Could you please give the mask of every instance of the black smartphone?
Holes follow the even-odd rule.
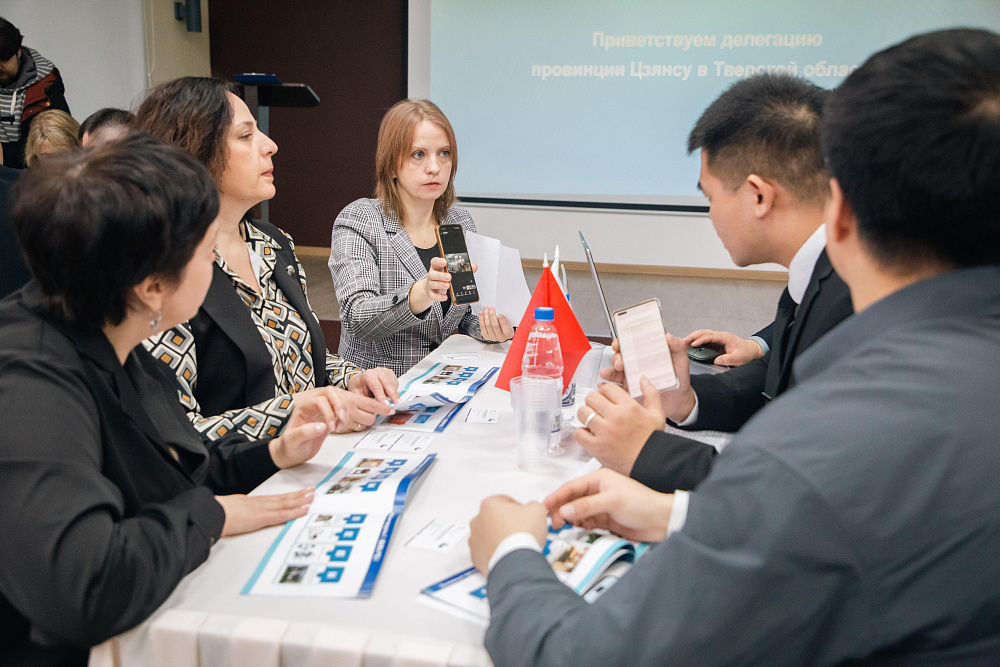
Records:
[[[439,251],[441,255],[447,262],[447,270],[451,277],[451,283],[449,289],[452,303],[457,305],[478,302],[479,296],[466,243],[462,226],[458,224],[440,224],[436,229]]]

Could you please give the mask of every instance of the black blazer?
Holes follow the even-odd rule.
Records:
[[[225,514],[213,495],[248,492],[276,471],[266,440],[251,443],[239,435],[220,440],[209,453],[176,398],[175,380],[168,370],[139,347],[121,364],[103,333],[85,334],[52,322],[40,312],[37,285],[31,283],[0,305],[0,411],[4,416],[3,438],[0,442],[0,569],[0,664],[86,664],[86,648],[137,625],[158,608],[185,575],[204,561],[223,528]]]
[[[275,381],[271,355],[262,339],[249,310],[235,289],[231,279],[219,266],[215,264],[212,282],[204,303],[190,323],[198,355],[198,383],[194,393],[201,407],[202,414],[213,415],[258,404],[275,396]],[[298,262],[287,238],[276,226],[254,220],[253,225],[279,243],[273,276],[276,283],[305,323],[310,335],[316,387],[327,385],[326,362],[326,342],[318,320],[308,304],[298,272]]]
[[[23,171],[0,165],[0,298],[12,293],[27,283],[31,276],[20,248],[19,242],[11,224],[9,207],[10,203],[10,191]]]
[[[695,423],[687,427],[692,430],[715,430],[735,432],[767,402],[763,392],[769,371],[776,376],[775,397],[794,385],[792,369],[795,359],[825,334],[853,313],[849,290],[834,270],[824,249],[819,256],[792,325],[788,331],[785,349],[772,349],[762,358],[720,374],[691,376],[691,383],[697,394],[699,403],[699,416]],[[714,447],[679,435],[655,431],[646,442],[631,471],[632,477],[653,489],[669,493],[677,489],[690,490],[708,474],[717,452]],[[774,338],[774,322],[762,331]]]

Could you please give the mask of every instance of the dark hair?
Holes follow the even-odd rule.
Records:
[[[141,130],[186,150],[206,166],[218,185],[228,157],[226,137],[233,121],[234,111],[226,93],[238,94],[236,88],[231,84],[217,79],[201,77],[183,77],[159,85],[152,90],[136,111],[137,127]]]
[[[15,26],[5,19],[0,16],[0,61],[5,61],[11,59],[18,51],[22,45],[23,37],[19,30]]]
[[[131,128],[135,123],[135,115],[129,111],[117,108],[102,108],[86,118],[80,126],[78,133],[78,138],[82,141],[84,133],[88,133],[92,135],[99,129],[104,127],[125,128]]]
[[[27,259],[42,292],[44,305],[50,316],[84,330],[96,330],[106,324],[118,324],[125,318],[131,300],[130,290],[149,276],[158,276],[175,283],[219,211],[218,191],[204,166],[181,149],[166,145],[148,135],[137,133],[92,151],[76,151],[58,154],[22,175],[14,189],[11,218]]]
[[[738,188],[751,173],[777,181],[799,200],[806,202],[823,202],[829,191],[829,179],[822,160],[820,146],[820,116],[829,92],[806,80],[789,75],[761,74],[734,83],[706,109],[696,123],[688,138],[688,154],[703,148],[712,173],[732,189]]]
[[[880,264],[906,271],[932,259],[956,268],[1000,263],[1000,35],[985,30],[959,29],[919,35],[875,54],[847,78],[832,95],[823,114],[822,145],[827,163],[857,218],[859,237]]]

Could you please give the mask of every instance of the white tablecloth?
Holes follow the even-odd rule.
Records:
[[[529,473],[517,469],[509,393],[494,388],[493,381],[484,386],[429,449],[437,453],[437,460],[412,489],[406,509],[397,526],[372,595],[369,599],[328,599],[239,595],[241,589],[278,533],[281,526],[222,540],[214,547],[208,561],[184,579],[156,614],[137,628],[117,638],[116,646],[106,645],[92,652],[91,665],[113,665],[117,656],[125,667],[155,666],[192,667],[324,665],[489,665],[489,658],[482,646],[484,627],[419,602],[419,590],[471,565],[468,549],[464,542],[443,554],[404,546],[407,540],[433,519],[467,523],[477,512],[482,498],[503,492],[523,501],[542,499],[565,480],[575,476],[589,457],[575,444],[545,472]],[[267,494],[285,492],[316,484],[364,434],[332,435],[312,462],[277,474],[254,492]],[[404,376],[403,381],[443,360],[440,353],[479,352],[485,363],[501,365],[508,345],[487,345],[464,336],[453,336]],[[465,423],[469,406],[501,409],[497,424]]]

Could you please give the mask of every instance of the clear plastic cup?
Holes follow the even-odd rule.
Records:
[[[611,350],[601,343],[591,341],[591,350],[584,355],[577,368],[574,378],[578,393],[584,396],[598,387],[599,371],[604,367],[605,349]]]
[[[510,384],[511,398],[514,415],[515,434],[517,445],[517,467],[528,470],[545,468],[548,464],[548,455],[550,436],[554,417],[560,408],[561,390],[561,380],[553,378],[520,376],[512,379]]]

